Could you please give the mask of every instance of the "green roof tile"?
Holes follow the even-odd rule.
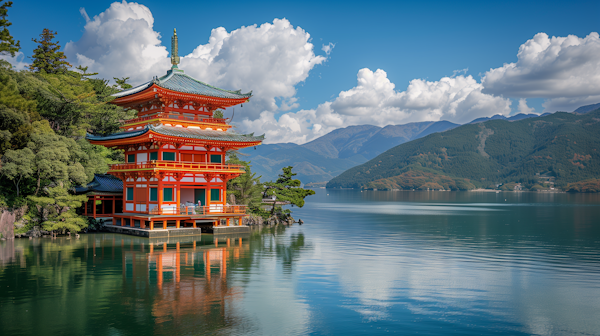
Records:
[[[153,131],[160,134],[185,138],[196,139],[237,142],[247,142],[264,141],[264,135],[258,136],[234,133],[232,132],[209,130],[205,130],[194,128],[177,127],[161,125],[156,126],[148,125],[140,130],[116,133],[105,136],[100,136],[88,134],[85,138],[89,140],[104,141],[129,138],[144,134],[149,131]]]
[[[230,99],[248,99],[252,96],[252,92],[242,94],[240,90],[234,91],[221,89],[199,81],[185,74],[183,70],[175,69],[170,69],[164,77],[157,78],[133,88],[116,93],[111,96],[116,97],[122,97],[143,91],[155,84],[163,88],[175,91],[214,97]]]

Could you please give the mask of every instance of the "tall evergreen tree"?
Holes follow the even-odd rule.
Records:
[[[66,71],[68,67],[72,66],[66,61],[66,57],[63,52],[59,51],[60,46],[58,41],[54,42],[53,40],[57,34],[57,32],[45,28],[40,36],[40,39],[31,39],[40,45],[36,48],[32,57],[33,62],[30,66],[31,70],[39,72],[43,71],[47,73],[61,73]]]
[[[8,8],[12,7],[12,1],[4,2],[0,6],[0,55],[9,54],[14,57],[16,52],[20,51],[20,41],[15,42],[8,29],[6,28],[13,24],[7,20]]]

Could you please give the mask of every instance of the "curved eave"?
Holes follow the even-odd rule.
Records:
[[[179,143],[183,145],[191,144],[196,145],[208,145],[221,147],[242,148],[260,145],[263,140],[258,139],[251,141],[228,141],[204,139],[198,139],[164,135],[153,131],[150,131],[136,136],[125,138],[104,140],[96,139],[88,139],[90,143],[107,147],[138,145],[145,142],[154,142],[158,141]]]
[[[165,88],[153,82],[153,84],[144,89],[132,93],[124,96],[118,97],[111,101],[113,104],[125,107],[127,106],[131,107],[153,98],[174,97],[174,98],[195,101],[199,101],[205,104],[217,107],[229,107],[248,102],[251,96],[238,98],[224,98],[197,94],[177,91]]]

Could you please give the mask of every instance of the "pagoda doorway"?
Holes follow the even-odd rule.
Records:
[[[201,206],[205,206],[206,204],[206,189],[194,189],[194,201],[195,205],[201,204],[199,205]]]

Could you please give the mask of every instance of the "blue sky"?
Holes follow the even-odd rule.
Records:
[[[152,29],[160,34],[163,46],[169,46],[172,29],[177,27],[180,44],[180,55],[188,55],[199,45],[206,44],[213,28],[224,27],[228,33],[241,27],[273,22],[274,18],[286,18],[293,27],[300,27],[309,35],[316,55],[326,56],[326,60],[310,68],[305,79],[294,84],[297,106],[289,110],[271,110],[276,119],[283,114],[308,109],[316,110],[327,101],[334,103],[340,92],[350,90],[357,86],[357,74],[360,69],[383,70],[396,91],[405,91],[411,80],[418,79],[437,81],[446,76],[452,76],[455,70],[468,69],[463,75],[471,75],[478,83],[487,70],[501,67],[506,63],[517,62],[519,47],[538,33],[563,37],[574,35],[581,38],[599,30],[597,17],[600,13],[600,1],[514,1],[502,2],[472,1],[455,2],[429,1],[362,2],[346,1],[261,2],[215,1],[195,2],[141,1],[151,12],[155,22]],[[61,1],[59,5],[46,6],[47,2],[37,1],[17,2],[9,12],[12,35],[21,41],[23,53],[28,57],[35,46],[31,39],[39,34],[44,27],[58,31],[58,38],[63,46],[70,41],[80,41],[86,22],[79,9],[83,6],[90,19],[108,9],[113,1],[100,1],[85,3],[74,1]],[[538,113],[544,110],[542,104],[546,99],[557,98],[555,94],[542,97],[527,96],[527,105]],[[320,48],[329,43],[336,44],[330,54],[326,55]],[[512,100],[511,113],[517,113],[517,100],[523,97],[508,97]],[[277,103],[290,98],[274,97]],[[147,79],[159,74],[148,73]]]

